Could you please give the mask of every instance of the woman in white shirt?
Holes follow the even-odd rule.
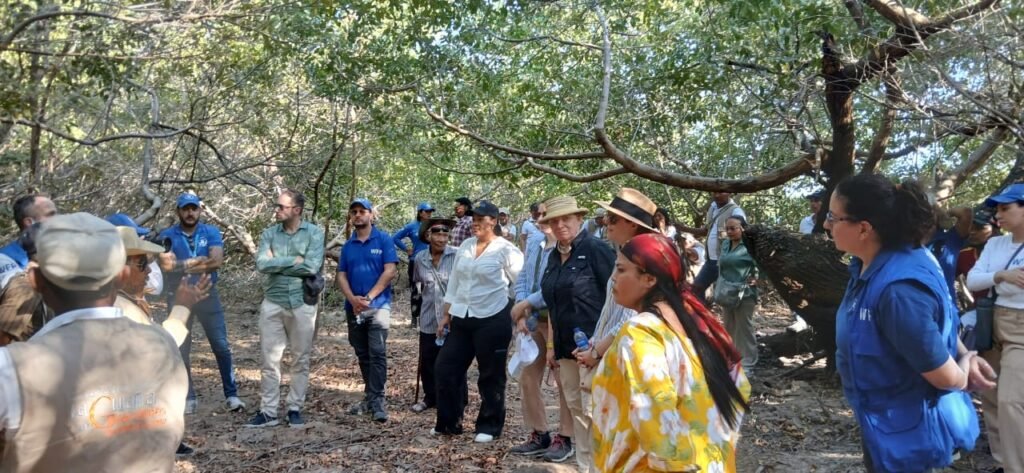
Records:
[[[996,208],[996,219],[1006,234],[992,238],[987,242],[977,262],[967,275],[967,288],[972,291],[995,289],[996,296],[992,335],[993,349],[980,353],[999,374],[997,388],[980,392],[989,442],[993,456],[1006,471],[1024,471],[1024,429],[1024,368],[1024,317],[1024,251],[1018,251],[1024,244],[1024,184],[1012,184],[1001,193],[986,200],[985,205]],[[1001,366],[1008,368],[999,373]]]
[[[465,240],[459,247],[445,298],[444,315],[438,326],[438,339],[444,339],[444,345],[438,355],[435,368],[437,388],[437,422],[431,434],[457,435],[462,433],[462,419],[467,401],[462,394],[465,390],[467,371],[475,357],[479,368],[478,387],[481,399],[481,407],[476,422],[476,443],[490,442],[501,434],[505,420],[506,361],[512,333],[510,289],[523,265],[523,255],[515,245],[500,236],[496,228],[499,209],[488,201],[480,201],[473,210],[472,225],[474,236]]]

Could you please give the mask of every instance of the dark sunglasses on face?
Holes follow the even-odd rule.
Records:
[[[439,233],[448,234],[451,230],[447,227],[434,227],[430,228],[430,233],[434,234]]]
[[[604,218],[608,224],[616,224],[621,219],[617,215],[609,213],[610,214],[606,214]]]

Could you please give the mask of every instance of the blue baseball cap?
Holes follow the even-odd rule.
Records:
[[[177,202],[177,208],[182,208],[189,205],[200,206],[200,200],[198,196],[194,194],[188,193],[183,193],[178,197]]]
[[[821,201],[827,192],[823,189],[812,193],[806,196],[806,199],[812,201]]]
[[[117,213],[106,217],[106,221],[107,221],[115,226],[120,226],[134,228],[139,236],[143,236],[150,233],[151,229],[138,226],[131,217],[123,213]]]
[[[1024,202],[1024,183],[1018,183],[1007,186],[1000,194],[990,197],[985,201],[985,205],[989,207],[995,207],[1000,204],[1005,204],[1017,202]]]
[[[356,198],[350,203],[349,209],[357,205],[363,206],[366,210],[372,211],[373,210],[371,202],[365,198]]]
[[[433,206],[427,202],[422,202],[418,204],[416,209],[417,213],[423,211],[428,211],[432,212],[435,210]]]

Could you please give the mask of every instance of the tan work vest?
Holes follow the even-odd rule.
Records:
[[[40,472],[173,472],[176,449],[183,436],[187,375],[178,350],[169,336],[160,328],[138,324],[123,317],[114,319],[78,320],[25,342],[8,345],[19,381],[22,411],[20,428],[9,438],[0,466],[0,471],[15,473]]]

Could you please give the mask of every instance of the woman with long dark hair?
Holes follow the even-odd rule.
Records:
[[[613,291],[616,302],[639,312],[625,323],[598,367],[593,380],[593,420],[594,462],[598,471],[698,471],[735,472],[735,446],[743,413],[748,409],[749,387],[740,362],[741,358],[721,324],[688,290],[679,256],[668,239],[659,234],[642,234],[631,239],[621,250],[616,261]]]
[[[979,433],[977,415],[966,392],[972,368],[978,370],[981,362],[974,352],[969,352],[957,341],[958,314],[936,259],[920,245],[935,223],[933,208],[919,184],[909,181],[896,185],[880,175],[857,175],[841,181],[832,194],[824,227],[831,232],[837,248],[853,256],[850,265],[851,278],[836,317],[837,366],[845,394],[861,427],[865,466],[869,472],[921,472],[950,465],[955,449],[972,449]]]

